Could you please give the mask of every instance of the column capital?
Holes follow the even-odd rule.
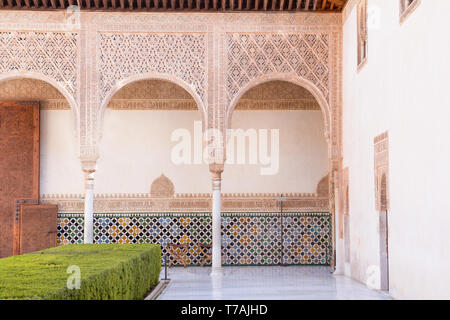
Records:
[[[98,148],[98,146],[94,145],[82,145],[80,148],[80,159],[82,163],[86,163],[86,165],[92,164],[93,163],[95,167],[95,164],[99,157]]]
[[[94,179],[94,174],[96,170],[96,160],[90,159],[83,159],[82,158],[81,163],[82,170],[84,174],[85,187],[85,191],[89,189],[93,189]]]
[[[224,164],[215,163],[211,163],[209,166],[209,169],[212,175],[213,180],[221,180],[221,175],[224,170]]]
[[[82,171],[86,174],[91,174],[95,172],[96,170],[96,164],[97,160],[95,159],[81,159],[81,163]]]

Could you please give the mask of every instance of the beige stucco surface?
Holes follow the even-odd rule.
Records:
[[[177,193],[210,193],[210,177],[209,166],[204,162],[200,164],[194,163],[194,121],[201,121],[199,111],[147,110],[113,110],[107,109],[100,148],[100,158],[97,165],[95,193],[147,193],[152,182],[162,174],[171,179]],[[260,164],[248,164],[249,143],[247,139],[245,151],[247,158],[246,164],[227,164],[223,180],[223,193],[278,193],[282,192],[315,193],[318,182],[327,174],[327,147],[324,135],[324,127],[321,111],[264,111],[258,110],[246,111],[236,110],[233,117],[233,128],[250,129],[280,129],[280,162],[278,174],[261,176],[259,168],[268,166]],[[171,136],[176,129],[183,129],[189,131],[192,143],[191,154],[192,164],[175,164],[171,157],[172,150],[180,141],[172,141]]]
[[[290,192],[305,193],[315,193],[318,182],[328,173],[327,146],[324,134],[324,126],[321,111],[304,110],[300,111],[282,110],[261,111],[259,110],[245,111],[238,110],[233,113],[232,129],[256,129],[279,130],[279,169],[274,175],[261,175],[261,168],[269,167],[269,165],[255,164],[226,164],[223,176],[223,191],[227,193],[239,192],[244,193],[286,193]],[[248,160],[248,143],[246,153]],[[270,138],[270,132],[267,137]],[[269,142],[269,151],[271,146]]]
[[[41,110],[40,115],[41,120],[40,129],[40,194],[82,194],[84,190],[83,175],[78,154],[79,151],[74,126],[73,113],[69,110]]]
[[[176,193],[210,193],[210,174],[207,164],[183,164],[177,165],[171,161],[171,149],[178,143],[171,140],[171,133],[177,129],[187,129],[191,134],[193,142],[194,121],[201,121],[201,114],[197,111],[168,111],[128,110],[122,111],[107,109],[105,116],[105,120],[100,148],[100,158],[97,165],[95,193],[146,193],[150,191],[151,183],[162,174],[171,179],[174,184]]]

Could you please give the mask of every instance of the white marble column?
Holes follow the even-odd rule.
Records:
[[[340,237],[340,226],[342,222],[340,220],[341,217],[337,211],[336,213],[335,218],[336,232],[336,254],[335,269],[334,274],[341,275],[345,274],[344,263],[344,243],[343,238]]]
[[[212,175],[212,269],[211,276],[220,275],[222,271],[221,252],[221,175],[224,168],[223,164],[217,164],[213,163],[215,164],[210,164],[210,171]]]
[[[84,243],[86,244],[94,242],[93,235],[93,227],[94,209],[94,174],[95,170],[83,170],[85,175],[85,182],[84,205]]]
[[[334,274],[339,275],[343,275],[345,270],[344,267],[344,242],[342,233],[342,229],[343,221],[340,220],[343,218],[342,206],[340,204],[341,199],[340,198],[341,195],[339,187],[339,181],[336,176],[334,187],[335,185],[334,193],[335,197],[334,202],[335,200],[335,219],[334,223],[335,229],[335,245],[336,249],[335,264],[335,269]]]

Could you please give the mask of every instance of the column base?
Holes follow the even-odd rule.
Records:
[[[224,275],[223,274],[223,272],[222,267],[212,267],[212,272],[211,270],[210,276],[215,277]]]
[[[344,269],[341,267],[336,266],[336,268],[333,273],[335,275],[344,275],[345,273]]]
[[[345,263],[344,270],[344,274],[349,277],[351,277],[351,268],[350,263]]]

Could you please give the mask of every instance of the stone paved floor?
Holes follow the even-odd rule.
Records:
[[[178,267],[170,268],[168,277],[172,280],[158,299],[163,300],[175,300],[179,299],[196,300],[242,300],[246,299],[259,300],[275,300],[288,299],[292,300],[309,299],[373,299],[377,300],[390,299],[385,294],[369,289],[365,286],[347,277],[332,275],[330,267],[312,266],[290,266],[286,267],[272,266],[246,266],[242,267],[224,267],[222,277],[210,277],[210,267],[190,267],[186,268]],[[161,271],[162,278],[165,270]]]

